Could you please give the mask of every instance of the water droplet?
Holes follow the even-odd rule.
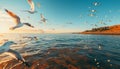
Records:
[[[39,66],[39,62],[37,65]]]
[[[100,62],[95,63],[98,65],[99,63]]]
[[[94,61],[96,62],[97,60],[95,57]]]
[[[91,12],[96,12],[96,10],[91,10]]]
[[[100,49],[98,50],[102,50],[102,47],[100,45],[98,48]]]
[[[108,62],[112,61],[108,59],[107,62]]]

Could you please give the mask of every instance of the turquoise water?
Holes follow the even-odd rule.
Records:
[[[0,37],[1,42],[3,40],[9,39],[7,40],[12,40],[18,43],[17,45],[11,46],[11,50],[12,49],[19,51],[23,56],[36,54],[39,52],[43,52],[43,51],[48,49],[51,48],[72,48],[70,49],[75,48],[79,48],[82,50],[77,53],[82,54],[83,54],[87,56],[93,61],[90,63],[97,62],[95,63],[99,66],[104,66],[104,64],[109,64],[110,66],[117,65],[120,67],[120,36],[112,35],[90,35],[74,34],[5,34],[2,36],[0,36],[1,38]],[[6,60],[6,61],[11,59],[12,59],[11,57],[4,54],[0,54],[0,59],[1,59],[0,61],[1,63]],[[33,37],[35,36],[37,37],[37,41],[36,39],[26,38],[23,37]],[[92,54],[90,51],[87,50],[92,50]],[[110,68],[113,69],[115,68]]]

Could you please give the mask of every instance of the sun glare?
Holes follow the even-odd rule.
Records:
[[[7,14],[0,12],[0,16],[1,14],[0,19],[0,33],[8,33],[10,25],[11,27],[12,25],[12,20],[11,19]],[[13,23],[13,25],[14,25],[14,24]]]

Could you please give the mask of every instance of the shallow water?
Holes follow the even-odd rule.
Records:
[[[59,48],[57,49],[66,48],[70,48],[70,49],[74,48],[78,48],[82,49],[77,53],[82,54],[86,55],[89,59],[90,59],[94,61],[98,67],[103,66],[105,66],[102,64],[109,64],[109,66],[117,65],[120,66],[120,36],[112,35],[90,35],[74,34],[2,34],[2,36],[0,36],[1,43],[2,41],[3,40],[7,40],[5,39],[12,40],[18,43],[19,44],[11,46],[11,48],[20,52],[23,56],[37,54],[39,52],[43,53],[43,51],[51,48]],[[7,61],[13,58],[11,58],[11,57],[4,54],[0,54],[0,60],[1,58],[0,63],[2,63],[3,61]],[[24,38],[22,37],[27,36],[31,37],[35,36],[39,39],[38,40],[32,39],[32,40],[28,38]],[[115,69],[113,68],[112,68],[110,69]]]

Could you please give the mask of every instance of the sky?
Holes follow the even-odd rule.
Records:
[[[44,31],[47,33],[58,33],[75,32],[79,32],[90,29],[98,27],[107,26],[115,25],[120,23],[120,15],[119,17],[120,11],[120,0],[33,0],[33,1],[35,5],[35,10],[38,12],[34,14],[30,14],[26,12],[23,12],[23,10],[30,10],[30,7],[27,1],[28,0],[0,0],[0,32],[6,32],[10,31],[9,28],[10,27],[15,25],[15,24],[11,18],[4,10],[4,8],[5,8],[13,12],[20,17],[22,22],[28,22],[36,27],[33,29],[39,29]],[[46,24],[42,23],[40,23],[40,16],[41,12],[47,20],[47,22]],[[28,27],[24,26],[26,27],[20,28],[23,29],[28,29]],[[92,3],[96,3],[97,1],[98,5],[96,6]],[[40,7],[38,7],[38,4],[40,4]],[[92,12],[93,9],[96,12]],[[94,14],[93,16],[89,16],[92,14]],[[29,17],[31,18],[28,18]],[[105,24],[102,24],[103,23]],[[95,26],[96,25],[98,26]]]

